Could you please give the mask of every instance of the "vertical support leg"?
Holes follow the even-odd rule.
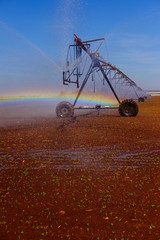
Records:
[[[96,60],[96,64],[95,64],[98,68],[99,66],[99,68],[102,73],[104,78],[107,82],[113,93],[119,104],[120,102],[120,101],[117,95],[110,82],[104,71],[104,70],[98,60]]]

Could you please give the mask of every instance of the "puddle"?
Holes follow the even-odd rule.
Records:
[[[19,168],[23,166],[23,164],[29,168],[34,169],[44,168],[57,169],[82,169],[87,168],[91,169],[100,168],[107,168],[111,170],[134,168],[151,167],[156,165],[160,163],[160,149],[158,150],[145,151],[141,152],[136,152],[124,154],[124,150],[120,149],[117,149],[117,147],[110,148],[108,147],[95,147],[93,148],[79,148],[72,150],[69,149],[58,151],[47,149],[49,150],[42,150],[24,151],[20,152],[12,151],[8,154],[3,154],[5,153],[0,152],[0,169]]]

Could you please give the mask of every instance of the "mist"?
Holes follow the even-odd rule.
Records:
[[[38,93],[58,91],[60,87],[61,83],[60,81],[62,70],[61,66],[58,65],[55,60],[53,60],[42,51],[41,49],[20,33],[14,29],[10,28],[6,23],[0,22],[0,33],[1,37],[0,46],[0,77],[1,81],[0,96],[4,96],[25,95],[37,92]]]

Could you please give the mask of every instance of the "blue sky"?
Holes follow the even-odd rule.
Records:
[[[145,90],[153,90],[160,89],[160,0],[74,0],[5,0],[0,0],[0,81],[1,85],[0,90],[0,95],[28,93],[37,90],[51,91],[64,89],[62,82],[62,74],[61,69],[65,61],[67,48],[73,41],[73,33],[75,33],[84,40],[105,37],[106,40],[101,49],[101,54],[105,60],[114,65],[126,74],[142,88]]]

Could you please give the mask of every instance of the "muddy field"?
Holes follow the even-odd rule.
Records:
[[[29,240],[57,240],[62,239],[85,240],[114,240],[147,239],[160,240],[160,97],[151,97],[145,102],[139,104],[139,113],[137,117],[129,118],[120,117],[117,111],[104,112],[84,114],[76,113],[77,117],[73,119],[58,119],[51,115],[42,117],[18,118],[11,114],[8,118],[1,114],[0,139],[0,240],[16,240],[20,239]]]

